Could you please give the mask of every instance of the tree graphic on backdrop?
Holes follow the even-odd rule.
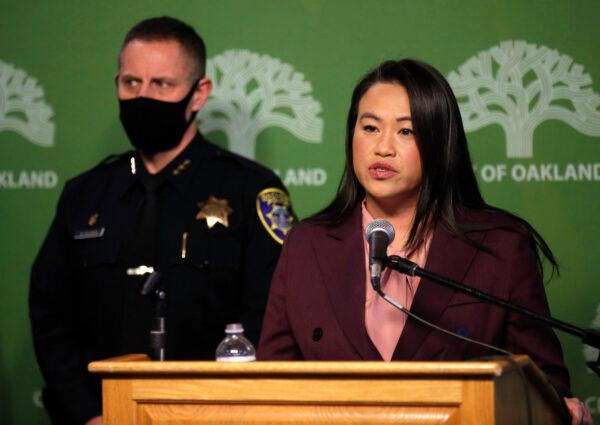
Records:
[[[584,344],[583,349],[583,354],[586,361],[595,361],[598,359],[599,351],[598,349]],[[600,303],[596,310],[596,315],[591,325],[591,328],[600,331]]]
[[[249,158],[254,158],[257,136],[266,128],[276,126],[287,130],[304,142],[319,143],[322,137],[323,121],[319,116],[322,105],[311,96],[312,88],[310,82],[306,81],[303,74],[297,71],[290,65],[267,55],[259,55],[246,50],[228,50],[209,60],[207,64],[207,75],[213,82],[213,91],[207,103],[201,110],[198,118],[205,133],[218,130],[224,131],[228,139],[230,150]]]
[[[545,120],[561,120],[582,133],[591,136],[600,136],[600,96],[591,89],[592,80],[581,65],[574,63],[572,58],[548,47],[529,44],[524,41],[506,41],[469,59],[455,71],[448,74],[448,79],[458,99],[466,131],[473,131],[494,123],[502,127],[506,135],[507,157],[512,158],[529,158],[533,156],[533,134],[536,127]]]
[[[36,79],[27,75],[23,70],[15,68],[12,64],[6,63],[0,60],[0,131],[13,131],[21,135],[36,145],[48,147],[53,145],[54,139],[54,124],[51,120],[53,113],[52,108],[43,101],[44,91],[38,84]]]

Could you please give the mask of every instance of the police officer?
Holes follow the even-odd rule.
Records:
[[[286,191],[278,178],[264,167],[223,150],[204,139],[197,131],[195,116],[211,94],[211,81],[205,77],[205,49],[203,41],[189,25],[169,17],[144,20],[129,30],[120,53],[117,83],[121,122],[135,151],[105,161],[67,183],[61,195],[54,220],[33,267],[29,300],[33,339],[38,363],[45,379],[44,402],[54,424],[101,424],[101,392],[98,378],[86,372],[89,361],[135,352],[148,352],[148,337],[152,322],[154,302],[152,295],[140,296],[140,289],[152,271],[159,271],[158,284],[166,295],[167,359],[212,359],[227,323],[242,322],[250,340],[257,344],[272,273],[283,241],[294,220]]]

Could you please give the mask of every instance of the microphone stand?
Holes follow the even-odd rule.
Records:
[[[140,289],[140,294],[144,296],[151,295],[154,305],[154,316],[152,320],[152,327],[150,331],[150,339],[149,346],[152,360],[165,361],[167,336],[166,325],[166,292],[159,283],[160,279],[160,272],[152,272]]]
[[[411,276],[418,276],[429,280],[435,283],[471,296],[506,308],[522,314],[544,323],[552,327],[580,338],[584,344],[600,349],[600,332],[593,329],[584,329],[563,321],[547,316],[542,315],[533,311],[494,296],[457,282],[419,267],[418,265],[404,258],[395,255],[387,257],[385,264],[386,266],[392,269]],[[600,352],[598,358],[595,362],[593,360],[585,364],[600,377]]]

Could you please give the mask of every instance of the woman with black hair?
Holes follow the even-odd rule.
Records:
[[[480,346],[446,335],[407,317],[381,299],[371,287],[368,269],[368,246],[363,236],[365,228],[373,219],[385,219],[394,226],[396,237],[388,249],[388,255],[400,255],[429,270],[546,315],[550,313],[543,286],[541,254],[556,268],[558,263],[540,235],[524,220],[485,203],[478,188],[456,99],[444,77],[432,67],[418,60],[386,61],[364,77],[353,92],[346,128],[346,165],[336,196],[329,206],[295,227],[288,235],[273,279],[258,352],[260,360],[461,360],[492,354]],[[545,373],[566,401],[575,423],[591,423],[591,415],[579,400],[570,398],[569,379],[558,340],[551,329],[519,314],[483,302],[428,281],[386,270],[381,277],[382,290],[417,315],[453,332],[517,353],[527,353]]]

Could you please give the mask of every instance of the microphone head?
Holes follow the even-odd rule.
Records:
[[[388,244],[394,240],[395,236],[395,232],[393,226],[387,221],[383,219],[375,219],[366,226],[365,233],[365,237],[369,242],[371,237],[375,232],[382,231],[387,235],[388,239]]]

